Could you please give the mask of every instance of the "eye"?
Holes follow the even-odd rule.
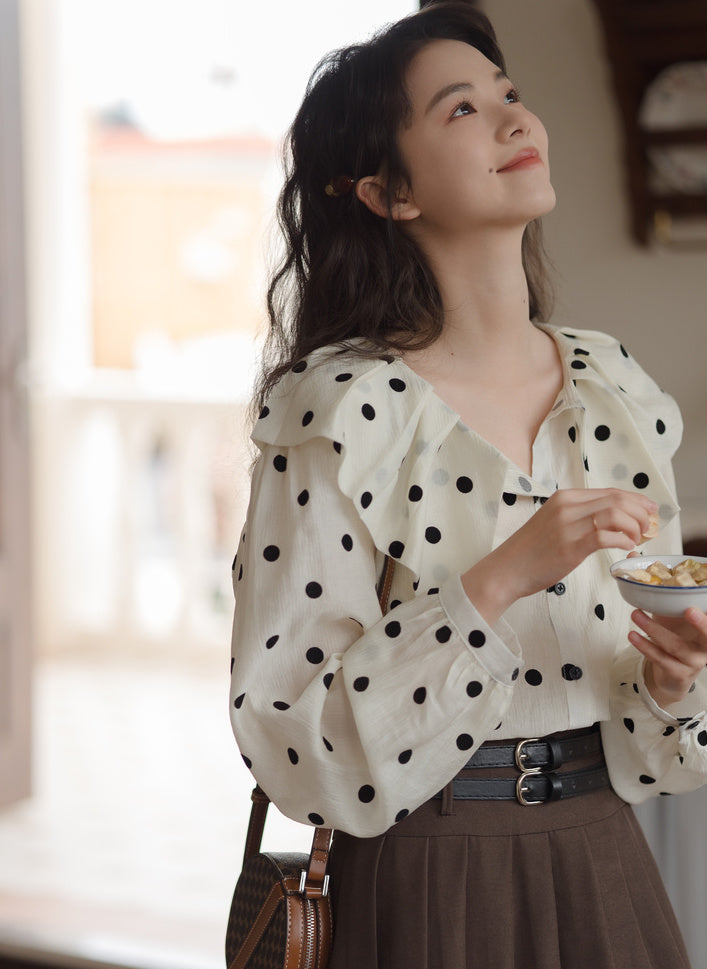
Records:
[[[521,101],[521,96],[519,91],[515,88],[511,88],[504,96],[504,103],[517,103]]]
[[[466,116],[475,113],[475,110],[473,106],[467,99],[457,104],[451,115],[452,118]]]

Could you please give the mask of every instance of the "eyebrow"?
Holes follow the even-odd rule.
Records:
[[[474,90],[474,85],[469,82],[454,82],[445,86],[435,93],[426,107],[424,114],[427,115],[445,98],[452,94],[464,91]],[[494,80],[497,82],[503,80],[509,80],[506,75],[502,70],[498,70],[494,75]]]

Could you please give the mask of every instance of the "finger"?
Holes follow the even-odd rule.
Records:
[[[704,667],[707,654],[707,643],[692,626],[681,620],[671,620],[667,617],[652,617],[640,610],[635,610],[631,617],[637,626],[645,633],[647,638],[663,653],[672,657],[685,668],[696,671]]]
[[[628,637],[631,644],[649,660],[662,669],[664,673],[674,681],[685,681],[688,677],[691,670],[672,655],[664,651],[653,641],[639,634],[636,630],[631,630]]]

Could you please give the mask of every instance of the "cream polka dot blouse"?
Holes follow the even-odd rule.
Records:
[[[339,348],[322,348],[301,361],[280,381],[257,422],[252,438],[261,451],[253,476],[250,507],[232,570],[236,600],[232,653],[231,720],[243,758],[267,794],[285,814],[301,822],[335,827],[362,837],[380,834],[441,789],[486,739],[536,736],[600,722],[612,783],[621,796],[636,803],[653,794],[691,790],[707,781],[707,679],[701,682],[679,709],[661,711],[644,688],[641,656],[627,641],[630,609],[619,596],[607,568],[625,552],[597,552],[551,588],[517,602],[490,628],[464,593],[459,576],[521,526],[557,488],[618,486],[650,495],[660,505],[661,531],[646,550],[679,552],[680,537],[670,460],[682,436],[679,410],[616,341],[602,333],[543,326],[558,344],[565,368],[565,383],[534,442],[532,472],[529,476],[462,422],[425,381],[394,356],[366,359]],[[396,561],[389,612],[382,617],[375,588],[386,553]]]

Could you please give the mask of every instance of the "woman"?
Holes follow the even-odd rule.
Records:
[[[260,450],[246,525],[236,558],[231,715],[245,763],[281,810],[297,820],[336,828],[330,867],[336,924],[331,968],[402,969],[482,967],[685,967],[688,962],[672,911],[627,801],[695,788],[707,780],[707,719],[704,713],[707,616],[693,609],[674,621],[633,613],[639,631],[629,632],[629,613],[608,575],[608,564],[637,548],[659,518],[658,549],[673,552],[680,540],[670,460],[682,434],[678,410],[615,340],[600,333],[549,326],[537,219],[554,208],[545,132],[509,80],[489,22],[465,4],[440,3],[407,18],[367,43],[333,54],[316,71],[291,132],[289,173],[279,207],[288,253],[269,290],[272,356],[261,386],[253,439]],[[375,588],[387,557],[395,562],[389,612],[383,616]]]

